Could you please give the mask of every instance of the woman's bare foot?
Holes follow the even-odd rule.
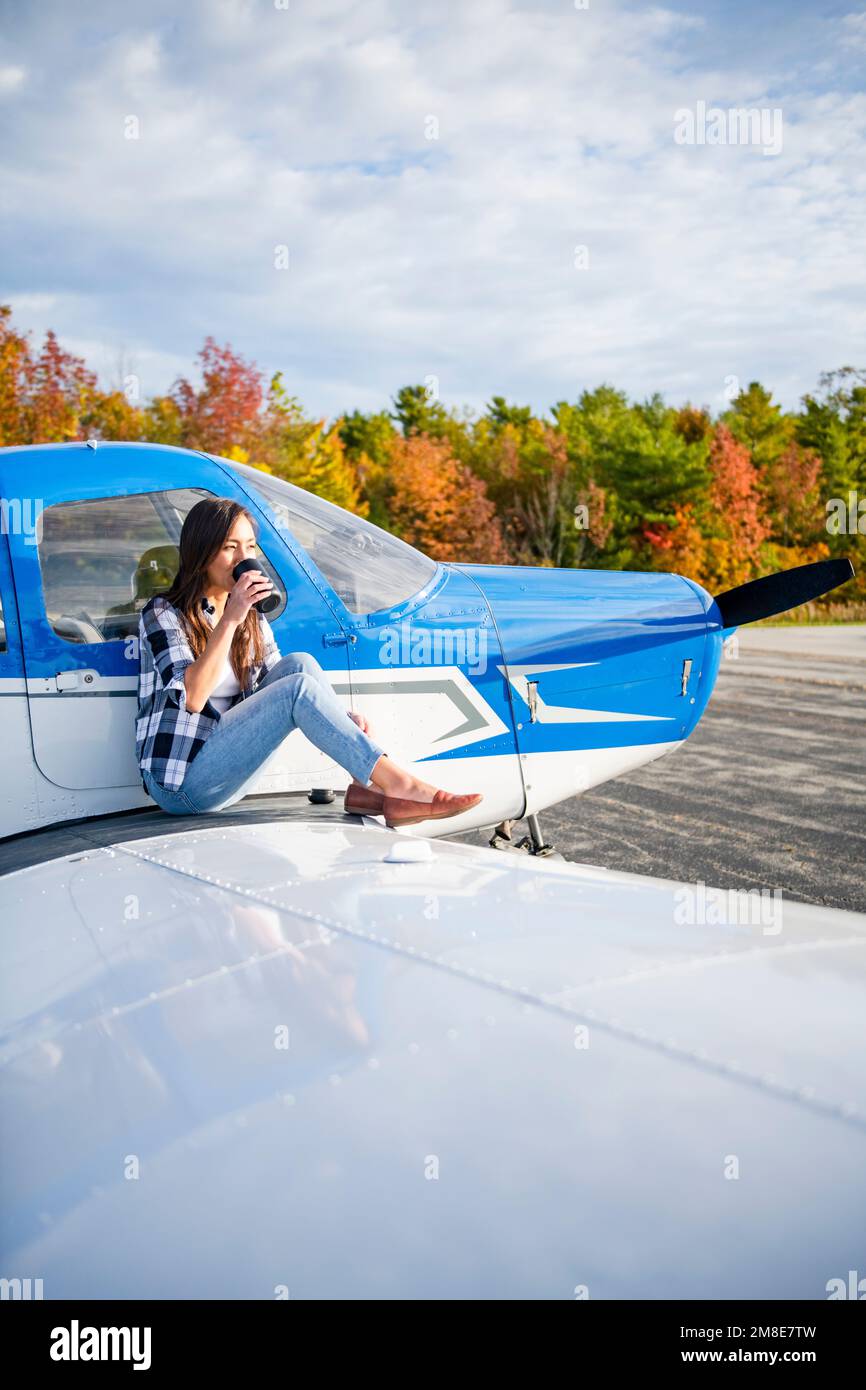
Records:
[[[383,754],[376,764],[371,775],[372,784],[388,796],[420,801],[431,802],[437,790],[434,786],[425,782],[402,769]]]

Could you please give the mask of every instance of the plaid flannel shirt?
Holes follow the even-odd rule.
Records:
[[[146,603],[140,614],[139,633],[140,664],[136,729],[136,750],[141,772],[148,772],[151,780],[168,789],[179,790],[187,769],[219,722],[220,713],[209,699],[200,712],[187,711],[184,671],[195,659],[188,641],[180,612],[164,596],[156,596]],[[281,657],[270,626],[265,616],[258,614],[266,651],[264,662],[250,671],[247,685],[232,701],[233,705],[250,694]],[[203,604],[206,619],[213,627],[213,619]]]

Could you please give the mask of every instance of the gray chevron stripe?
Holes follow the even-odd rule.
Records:
[[[333,688],[339,694],[382,694],[423,693],[446,694],[464,717],[464,722],[434,741],[441,742],[459,735],[469,734],[488,727],[488,721],[452,678],[408,681],[384,681],[351,686],[347,684],[335,684]]]

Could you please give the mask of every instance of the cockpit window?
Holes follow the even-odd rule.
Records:
[[[301,545],[349,611],[359,615],[393,607],[412,597],[432,581],[438,570],[436,563],[403,541],[362,518],[284,480],[245,464],[228,464],[263,503],[279,530],[286,530]]]
[[[201,489],[177,489],[168,491],[70,501],[48,506],[41,515],[42,534],[38,549],[47,617],[56,635],[69,642],[90,644],[123,639],[137,635],[140,611],[149,598],[169,588],[178,568],[178,543],[183,520],[196,502],[213,494]],[[269,616],[274,619],[285,606],[285,589],[264,555],[258,555],[281,597],[281,607]]]

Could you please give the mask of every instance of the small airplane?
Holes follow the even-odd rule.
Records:
[[[0,796],[0,1190],[0,1286],[3,1298],[828,1298],[862,1267],[866,1148],[866,916],[788,902],[767,917],[737,896],[707,912],[707,890],[545,857],[537,816],[548,806],[675,749],[694,729],[710,697],[727,633],[845,582],[849,561],[825,561],[713,596],[683,576],[437,563],[374,525],[256,468],[188,450],[94,442],[0,450],[0,698],[3,774]],[[295,730],[250,797],[220,814],[166,817],[143,794],[134,753],[139,608],[172,580],[183,516],[206,494],[238,497],[258,520],[261,559],[281,596],[271,620],[280,649],[313,651],[347,705],[366,714],[388,753],[445,788],[484,791],[478,810],[447,822],[447,832],[529,819],[534,856],[463,844],[344,815],[331,796],[349,777]]]
[[[752,582],[715,598],[693,581],[679,575],[439,563],[369,522],[260,469],[165,446],[92,442],[0,449],[0,488],[7,545],[0,547],[0,597],[6,621],[0,658],[8,791],[0,807],[0,835],[151,804],[142,789],[134,748],[139,611],[148,598],[168,586],[177,564],[177,542],[185,513],[204,495],[229,495],[244,502],[258,521],[262,560],[282,599],[270,619],[280,649],[314,653],[348,706],[368,717],[378,742],[396,759],[449,790],[480,790],[484,801],[462,816],[424,827],[432,835],[529,820],[534,850],[544,849],[537,818],[546,808],[674,750],[694,730],[712,693],[725,637],[738,625],[802,603],[844,582],[854,573],[849,560],[829,560]],[[343,788],[350,778],[295,730],[258,784],[261,793]]]

